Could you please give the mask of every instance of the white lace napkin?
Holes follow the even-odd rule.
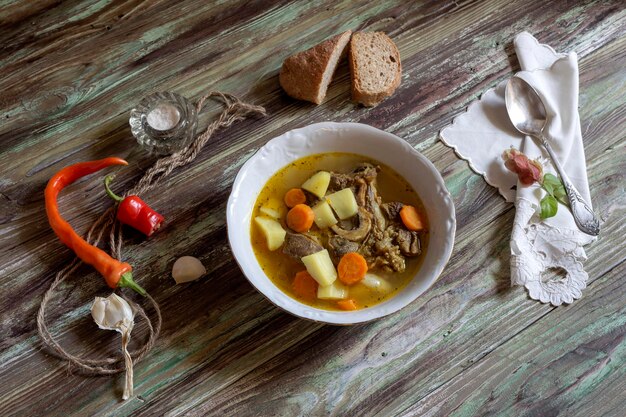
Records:
[[[511,147],[521,150],[532,159],[540,158],[546,172],[557,174],[545,150],[529,137],[525,137],[515,130],[508,117],[504,99],[506,81],[484,93],[480,99],[470,104],[466,112],[455,118],[452,124],[443,129],[440,134],[441,140],[448,146],[454,148],[458,156],[466,160],[474,171],[482,175],[489,184],[497,188],[506,201],[515,203],[516,211],[511,240],[511,284],[525,286],[531,298],[557,306],[580,298],[588,277],[581,264],[587,257],[582,247],[596,239],[579,231],[568,208],[560,204],[556,216],[542,221],[539,216],[539,202],[545,192],[538,186],[525,187],[517,183],[517,176],[505,168],[501,156],[504,150]],[[576,53],[563,54],[555,52],[551,47],[541,44],[529,33],[523,32],[513,40],[522,71],[517,75],[529,82],[542,95],[550,122],[544,131],[571,180],[586,201],[590,203],[590,196],[578,109],[578,66]],[[553,269],[562,272],[557,276],[545,273]]]

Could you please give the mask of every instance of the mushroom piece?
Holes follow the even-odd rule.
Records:
[[[355,194],[355,196],[358,206],[365,207],[366,205],[366,199],[368,186],[366,182],[364,180],[360,179],[356,181],[358,185],[357,191],[358,190]]]
[[[371,216],[369,212],[362,207],[359,207],[358,214],[359,227],[351,230],[346,230],[342,228],[337,224],[331,227],[332,231],[339,236],[351,241],[359,242],[365,239],[370,231],[372,225]]]

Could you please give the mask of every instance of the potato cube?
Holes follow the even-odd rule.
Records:
[[[260,211],[261,213],[265,214],[270,217],[277,219],[281,218],[286,214],[284,204],[281,200],[272,197],[261,206]]]
[[[329,172],[323,171],[319,171],[302,184],[302,188],[310,192],[319,198],[324,197],[330,182],[331,177]]]
[[[327,286],[332,284],[337,278],[337,273],[334,265],[327,250],[325,249],[321,251],[301,258],[301,259],[310,275],[318,282],[320,286]]]
[[[351,217],[358,213],[358,206],[354,194],[351,189],[347,188],[326,196],[326,199],[330,204],[336,213],[339,218],[343,220]]]
[[[333,284],[326,286],[319,286],[318,288],[317,297],[320,299],[328,299],[333,300],[346,299],[348,296],[348,288],[339,281],[337,279]]]
[[[276,210],[267,206],[263,205],[265,206],[261,206],[260,211],[262,213],[270,217],[275,219],[279,219],[281,217],[280,213]]]
[[[273,251],[277,249],[284,243],[286,232],[282,227],[280,223],[273,219],[257,216],[255,218],[255,222],[259,227],[265,238],[269,250]]]
[[[315,224],[321,229],[329,227],[336,224],[338,221],[333,212],[330,206],[326,201],[322,201],[314,206],[312,209],[315,215]]]

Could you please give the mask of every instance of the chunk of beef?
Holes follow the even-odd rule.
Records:
[[[329,249],[331,253],[337,261],[344,255],[351,252],[358,252],[360,244],[350,241],[340,236],[334,235],[329,238],[328,243]]]
[[[398,219],[400,211],[404,205],[403,203],[397,202],[392,202],[388,203],[381,204],[381,208],[383,212],[389,220],[394,220]]]
[[[352,187],[354,183],[355,179],[351,174],[346,174],[334,172],[331,172],[331,176],[328,188],[328,190],[333,192],[338,191],[342,189]]]
[[[297,233],[287,232],[282,252],[298,260],[305,256],[322,251],[324,249],[321,245],[308,235]]]
[[[302,190],[304,193],[306,199],[305,204],[309,205],[311,207],[318,203],[320,200],[317,196],[310,192],[306,190],[302,189]]]
[[[368,163],[363,163],[356,167],[352,173],[347,173],[347,174],[335,172],[331,172],[331,177],[328,189],[331,191],[338,191],[345,188],[353,188],[356,196],[358,185],[363,182],[370,183],[375,182],[379,169],[380,168]]]
[[[394,271],[401,272],[405,271],[405,258],[402,256],[400,248],[395,243],[395,239],[397,235],[395,228],[389,227],[384,231],[382,239],[376,242],[376,246],[377,254],[383,257],[387,263]]]
[[[418,256],[421,252],[421,244],[418,232],[410,231],[403,228],[398,228],[397,231],[395,240],[401,252],[404,256],[411,257]]]
[[[365,258],[370,269],[381,268],[390,271],[403,272],[406,267],[405,259],[401,252],[399,247],[395,244],[396,232],[394,228],[390,227],[380,233],[380,237],[376,237],[373,232],[361,246],[359,251]]]
[[[353,170],[353,175],[364,180],[369,183],[375,182],[377,175],[380,170],[380,168],[369,163],[362,163]]]

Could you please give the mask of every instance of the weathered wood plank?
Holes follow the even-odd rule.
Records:
[[[388,409],[386,413],[396,415],[489,415],[498,410],[498,415],[506,416],[557,415],[579,416],[602,415],[621,415],[626,408],[626,369],[623,365],[626,358],[626,307],[623,303],[623,294],[626,287],[626,262],[622,262],[591,285],[592,293],[570,307],[555,310],[499,347],[457,378],[405,409]]]
[[[481,363],[509,364],[499,353],[516,346],[524,349],[524,338],[535,326],[544,330],[554,314],[567,312],[528,301],[522,289],[509,289],[508,248],[513,209],[437,140],[437,132],[472,100],[517,68],[509,40],[524,28],[560,50],[577,50],[581,59],[581,113],[594,203],[605,222],[602,238],[589,249],[591,283],[579,308],[581,318],[588,304],[609,299],[607,309],[620,303],[605,294],[624,259],[624,160],[624,69],[626,14],[619,2],[532,2],[524,10],[508,1],[407,3],[391,0],[383,2],[179,2],[115,2],[35,3],[29,9],[11,4],[0,6],[0,87],[4,92],[0,104],[0,163],[4,166],[0,178],[0,327],[0,376],[11,383],[0,386],[0,414],[36,412],[52,415],[80,411],[88,415],[167,414],[359,414],[411,412],[470,375],[482,375]],[[352,328],[336,328],[300,321],[274,308],[250,287],[230,256],[226,240],[224,208],[230,185],[240,165],[265,141],[291,128],[326,119],[369,123],[402,136],[431,159],[442,172],[456,202],[459,227],[454,257],[437,285],[404,311],[375,323]],[[125,253],[140,273],[139,279],[161,304],[165,320],[162,338],[148,359],[136,366],[136,399],[120,403],[121,379],[75,376],[40,348],[33,321],[40,297],[57,269],[72,257],[50,234],[42,208],[42,190],[49,175],[64,164],[114,153],[128,158],[132,165],[117,176],[117,187],[129,186],[152,161],[136,149],[127,126],[127,109],[149,90],[172,89],[193,97],[212,87],[240,94],[269,109],[269,118],[247,121],[218,136],[191,167],[173,174],[166,190],[145,197],[169,219],[164,230],[146,242],[131,234]],[[350,105],[347,68],[341,68],[324,105],[316,107],[291,100],[279,91],[276,74],[283,58],[295,49],[305,48],[341,30],[357,27],[388,31],[396,41],[403,57],[404,81],[394,97],[372,110]],[[87,313],[91,297],[108,293],[99,279],[85,267],[58,297],[51,322],[65,344],[84,354],[99,355],[114,352],[118,342],[95,331]],[[83,231],[105,207],[97,177],[80,182],[65,193],[62,208],[71,222]],[[168,276],[173,260],[184,253],[197,255],[206,263],[210,276],[187,286],[174,287]],[[566,397],[589,407],[603,401],[609,414],[618,399],[591,388],[574,390]],[[553,335],[557,340],[586,332],[583,324]],[[546,361],[569,346],[566,342],[545,353]],[[598,387],[612,383],[612,375],[598,375]],[[481,407],[481,391],[464,391]],[[493,413],[500,413],[510,404],[504,400],[494,404]],[[134,341],[146,335],[140,322]],[[537,384],[546,384],[551,375],[542,373]],[[513,376],[508,389],[516,389]]]

